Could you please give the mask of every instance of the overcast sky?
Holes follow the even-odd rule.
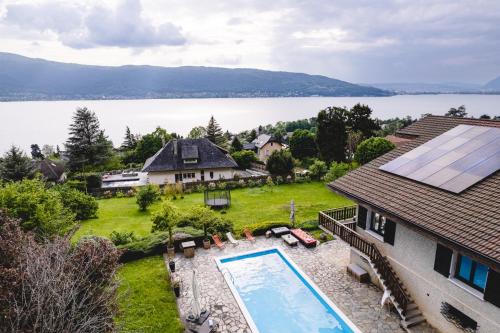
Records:
[[[339,0],[308,1],[280,0],[217,0],[213,1],[191,0],[46,1],[22,1],[0,0],[0,51],[59,61],[104,65],[142,64],[166,66],[195,65],[231,67],[245,67],[321,74],[352,82],[455,82],[484,83],[500,75],[500,1],[461,0],[429,1]]]

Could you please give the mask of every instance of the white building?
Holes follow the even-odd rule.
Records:
[[[143,167],[142,171],[148,173],[148,182],[159,185],[181,183],[227,179],[233,179],[237,164],[231,157],[227,151],[205,138],[199,139],[174,139],[169,142],[153,156],[146,161]]]
[[[329,184],[331,189],[354,200],[357,204],[357,223],[355,233],[345,237],[352,245],[351,260],[369,272],[373,282],[380,285],[380,269],[374,270],[373,252],[367,251],[373,244],[385,257],[397,277],[393,290],[387,289],[393,298],[408,299],[408,307],[404,311],[403,324],[413,325],[425,320],[440,331],[454,333],[463,332],[500,333],[500,173],[500,121],[429,116],[401,130],[398,134],[410,140],[388,153]]]

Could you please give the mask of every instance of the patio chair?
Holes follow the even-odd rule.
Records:
[[[310,247],[314,247],[317,245],[317,241],[310,235],[306,232],[299,228],[291,230],[291,234],[301,242],[304,246],[308,248]]]
[[[216,246],[220,249],[226,248],[225,247],[225,246],[222,242],[220,238],[217,234],[213,235],[212,234],[212,239],[213,239]]]
[[[246,228],[244,229],[244,233],[245,235],[247,240],[251,242],[255,242],[256,241],[251,232],[248,228]]]
[[[234,246],[238,245],[238,241],[236,240],[231,232],[227,232],[229,233],[226,233],[226,236],[230,243],[234,245]]]

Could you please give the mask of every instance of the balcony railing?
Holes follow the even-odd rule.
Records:
[[[402,310],[402,315],[406,315],[406,309],[410,299],[404,289],[402,284],[396,275],[386,257],[382,255],[376,246],[372,243],[366,240],[359,234],[355,230],[355,222],[350,222],[346,223],[340,221],[352,219],[356,213],[356,206],[351,206],[320,212],[318,218],[319,224],[333,233],[349,244],[350,246],[355,248],[369,257],[373,265],[376,267],[379,274],[384,281],[385,286],[390,290],[391,294]]]

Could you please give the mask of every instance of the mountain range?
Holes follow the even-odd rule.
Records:
[[[500,77],[499,77],[483,85],[479,84],[463,83],[459,82],[439,83],[413,83],[409,82],[389,83],[374,83],[360,84],[362,85],[375,87],[398,94],[444,94],[448,93],[481,94],[500,94]]]
[[[141,66],[131,65],[117,67],[85,65],[57,62],[0,52],[0,100],[55,100],[78,99],[131,99],[154,98],[197,98],[220,97],[270,97],[293,96],[390,96],[394,93],[379,88],[359,85],[319,75],[240,68],[236,69],[192,66],[174,67]]]

